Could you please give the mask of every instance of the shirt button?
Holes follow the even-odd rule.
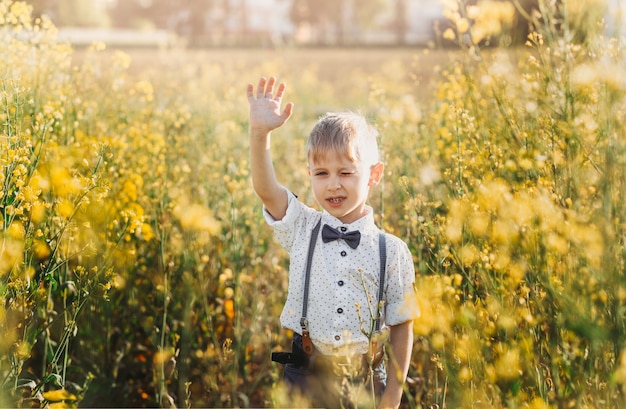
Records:
[[[345,257],[347,254],[347,252],[345,251],[341,251],[340,255],[343,257]]]
[[[337,341],[339,341],[341,339],[340,335],[335,335],[334,339]]]
[[[342,308],[338,308],[337,311],[337,313],[342,314],[343,313],[343,309]]]
[[[342,232],[346,232],[347,231],[347,227],[340,227],[340,229]]]
[[[344,281],[343,280],[339,280],[341,281],[337,281],[339,282],[337,283],[339,286],[343,286],[344,285]]]

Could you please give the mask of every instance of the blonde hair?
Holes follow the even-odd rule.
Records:
[[[306,153],[308,160],[314,162],[330,152],[345,153],[350,160],[354,162],[362,161],[374,164],[378,162],[378,148],[377,139],[378,133],[374,127],[370,125],[362,115],[351,112],[342,112],[338,113],[328,113],[320,119],[311,131],[306,146]]]

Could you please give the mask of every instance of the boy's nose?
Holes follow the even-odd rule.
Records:
[[[340,178],[336,177],[333,177],[329,182],[328,189],[331,190],[336,190],[340,188],[341,188],[341,183]]]

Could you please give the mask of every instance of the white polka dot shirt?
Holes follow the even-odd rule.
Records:
[[[323,243],[320,234],[316,242],[311,269],[307,315],[310,335],[314,345],[321,353],[329,355],[346,355],[352,353],[366,353],[368,346],[368,337],[373,327],[372,320],[377,314],[378,289],[380,271],[379,230],[374,223],[373,212],[368,206],[368,215],[348,225],[326,212],[319,212],[305,205],[290,193],[287,212],[282,220],[276,220],[264,209],[264,215],[268,224],[274,228],[275,236],[281,245],[288,251],[290,258],[289,283],[287,299],[280,318],[282,327],[301,333],[300,319],[302,314],[302,305],[306,264],[310,239],[313,229],[321,217],[321,224],[348,231],[359,230],[361,234],[360,244],[355,250],[342,240]],[[391,234],[386,234],[387,262],[381,326],[401,324],[415,318],[418,313],[416,306],[408,301],[414,300],[414,289],[415,271],[410,251],[404,242]]]

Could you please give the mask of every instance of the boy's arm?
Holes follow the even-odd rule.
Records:
[[[250,106],[249,129],[250,157],[250,166],[254,190],[274,219],[279,220],[283,218],[287,209],[288,198],[286,189],[277,182],[270,151],[271,131],[281,126],[288,120],[292,113],[293,107],[292,103],[287,104],[281,113],[280,109],[282,99],[286,86],[283,82],[279,85],[274,96],[274,87],[277,81],[273,76],[268,79],[260,78],[255,97],[254,92],[254,85],[248,84],[247,88],[247,95]]]
[[[408,373],[413,345],[413,321],[409,321],[404,323],[390,327],[390,353],[389,366],[387,370],[387,384],[379,405],[378,409],[398,408],[401,402],[404,382]]]

